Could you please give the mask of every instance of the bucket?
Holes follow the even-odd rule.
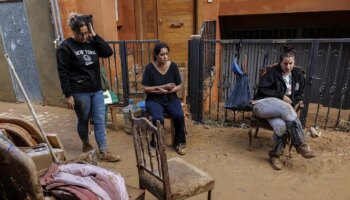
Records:
[[[132,119],[130,114],[131,112],[134,117],[140,117],[142,113],[142,111],[140,107],[136,105],[133,104],[133,100],[131,98],[129,101],[129,105],[124,108],[123,109],[124,127],[125,132],[129,134],[132,134],[133,132],[133,126]]]

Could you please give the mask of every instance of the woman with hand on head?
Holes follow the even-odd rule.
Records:
[[[186,139],[184,131],[184,114],[182,110],[181,102],[175,93],[181,89],[181,76],[177,65],[173,62],[169,61],[168,56],[170,50],[167,44],[163,43],[159,43],[155,45],[153,53],[154,61],[146,66],[143,76],[142,84],[144,87],[144,91],[147,95],[146,102],[146,110],[152,117],[153,125],[158,119],[164,126],[164,112],[169,114],[172,118],[175,130],[175,149],[180,155],[184,155],[186,153],[185,149],[186,145]]]
[[[63,41],[58,48],[56,53],[58,68],[58,72],[61,85],[65,98],[65,102],[68,108],[74,109],[78,119],[77,129],[79,136],[82,141],[82,151],[86,152],[94,149],[89,141],[88,130],[89,117],[92,118],[94,125],[94,134],[100,153],[100,157],[102,161],[114,162],[120,160],[119,156],[115,156],[108,152],[106,140],[105,119],[105,109],[103,93],[101,83],[99,57],[107,58],[111,56],[113,52],[109,45],[98,35],[95,32],[91,24],[91,16],[72,13],[70,13],[68,22],[73,34],[73,36]]]
[[[270,161],[274,169],[281,170],[283,166],[280,157],[283,153],[287,140],[288,135],[292,144],[296,149],[297,152],[307,159],[315,157],[315,155],[307,144],[301,123],[294,108],[293,107],[298,104],[301,104],[304,97],[305,76],[301,68],[295,66],[296,52],[292,47],[284,46],[280,56],[280,61],[278,65],[273,67],[261,78],[258,85],[258,89],[253,101],[253,112],[255,116],[266,119],[273,128],[274,132],[273,139],[274,142],[273,147],[269,152]]]

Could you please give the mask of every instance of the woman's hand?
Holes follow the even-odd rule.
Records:
[[[153,93],[160,94],[164,94],[169,93],[169,91],[165,89],[161,88],[163,87],[160,87],[156,88],[153,92]]]
[[[163,86],[162,88],[168,91],[171,91],[176,85],[173,83],[169,83],[164,85]]]
[[[65,102],[68,109],[74,109],[74,106],[75,104],[73,96],[68,96],[70,97],[65,97]]]
[[[96,34],[93,28],[91,23],[89,23],[88,28],[88,29],[90,33],[90,37],[92,37],[96,36]]]
[[[290,104],[292,103],[292,101],[288,96],[284,95],[283,97],[283,101],[284,101]]]

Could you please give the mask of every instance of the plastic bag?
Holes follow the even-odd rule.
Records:
[[[110,104],[114,104],[119,103],[119,99],[118,97],[113,91],[109,90],[106,90],[103,92],[104,100],[105,105]]]
[[[237,77],[236,85],[235,86],[230,95],[228,99],[224,105],[225,109],[229,109],[241,111],[251,111],[252,109],[251,100],[251,96],[248,76],[245,74],[242,75]]]
[[[231,65],[231,69],[234,73],[236,76],[242,76],[244,74],[242,70],[238,64],[237,62],[238,62],[236,57],[235,56],[233,63]]]

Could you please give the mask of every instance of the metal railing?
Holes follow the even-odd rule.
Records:
[[[159,42],[159,40],[130,40],[128,41],[106,41],[110,45],[113,50],[114,54],[110,57],[105,59],[101,59],[101,63],[106,69],[108,76],[112,89],[118,96],[120,100],[119,106],[127,105],[129,98],[143,98],[144,94],[142,90],[141,84],[143,71],[145,66],[149,63],[153,61],[153,49],[155,44]]]
[[[282,45],[287,44],[294,46],[297,52],[296,64],[305,70],[307,78],[305,105],[300,117],[302,122],[305,124],[307,119],[310,126],[321,126],[325,128],[338,125],[340,118],[349,120],[350,96],[348,91],[350,75],[350,39],[297,39],[275,40],[271,39],[233,40],[212,40],[194,39],[189,42],[190,47],[189,66],[189,81],[196,84],[189,88],[190,102],[191,112],[194,120],[199,121],[211,121],[219,123],[231,121],[235,122],[237,111],[231,112],[227,110],[223,106],[235,85],[236,79],[230,68],[234,58],[237,58],[240,66],[250,79],[251,93],[253,96],[259,79],[258,74],[259,68],[263,66],[265,57],[265,64],[277,63]],[[207,46],[211,47],[208,49],[213,49],[210,56],[218,54],[214,59],[219,59],[220,67],[216,66],[209,77],[205,76],[204,69],[213,68],[212,64],[209,67],[205,61],[207,55],[203,49]],[[244,113],[239,114],[244,118]],[[218,48],[221,52],[216,52]],[[199,100],[203,103],[198,104]]]

